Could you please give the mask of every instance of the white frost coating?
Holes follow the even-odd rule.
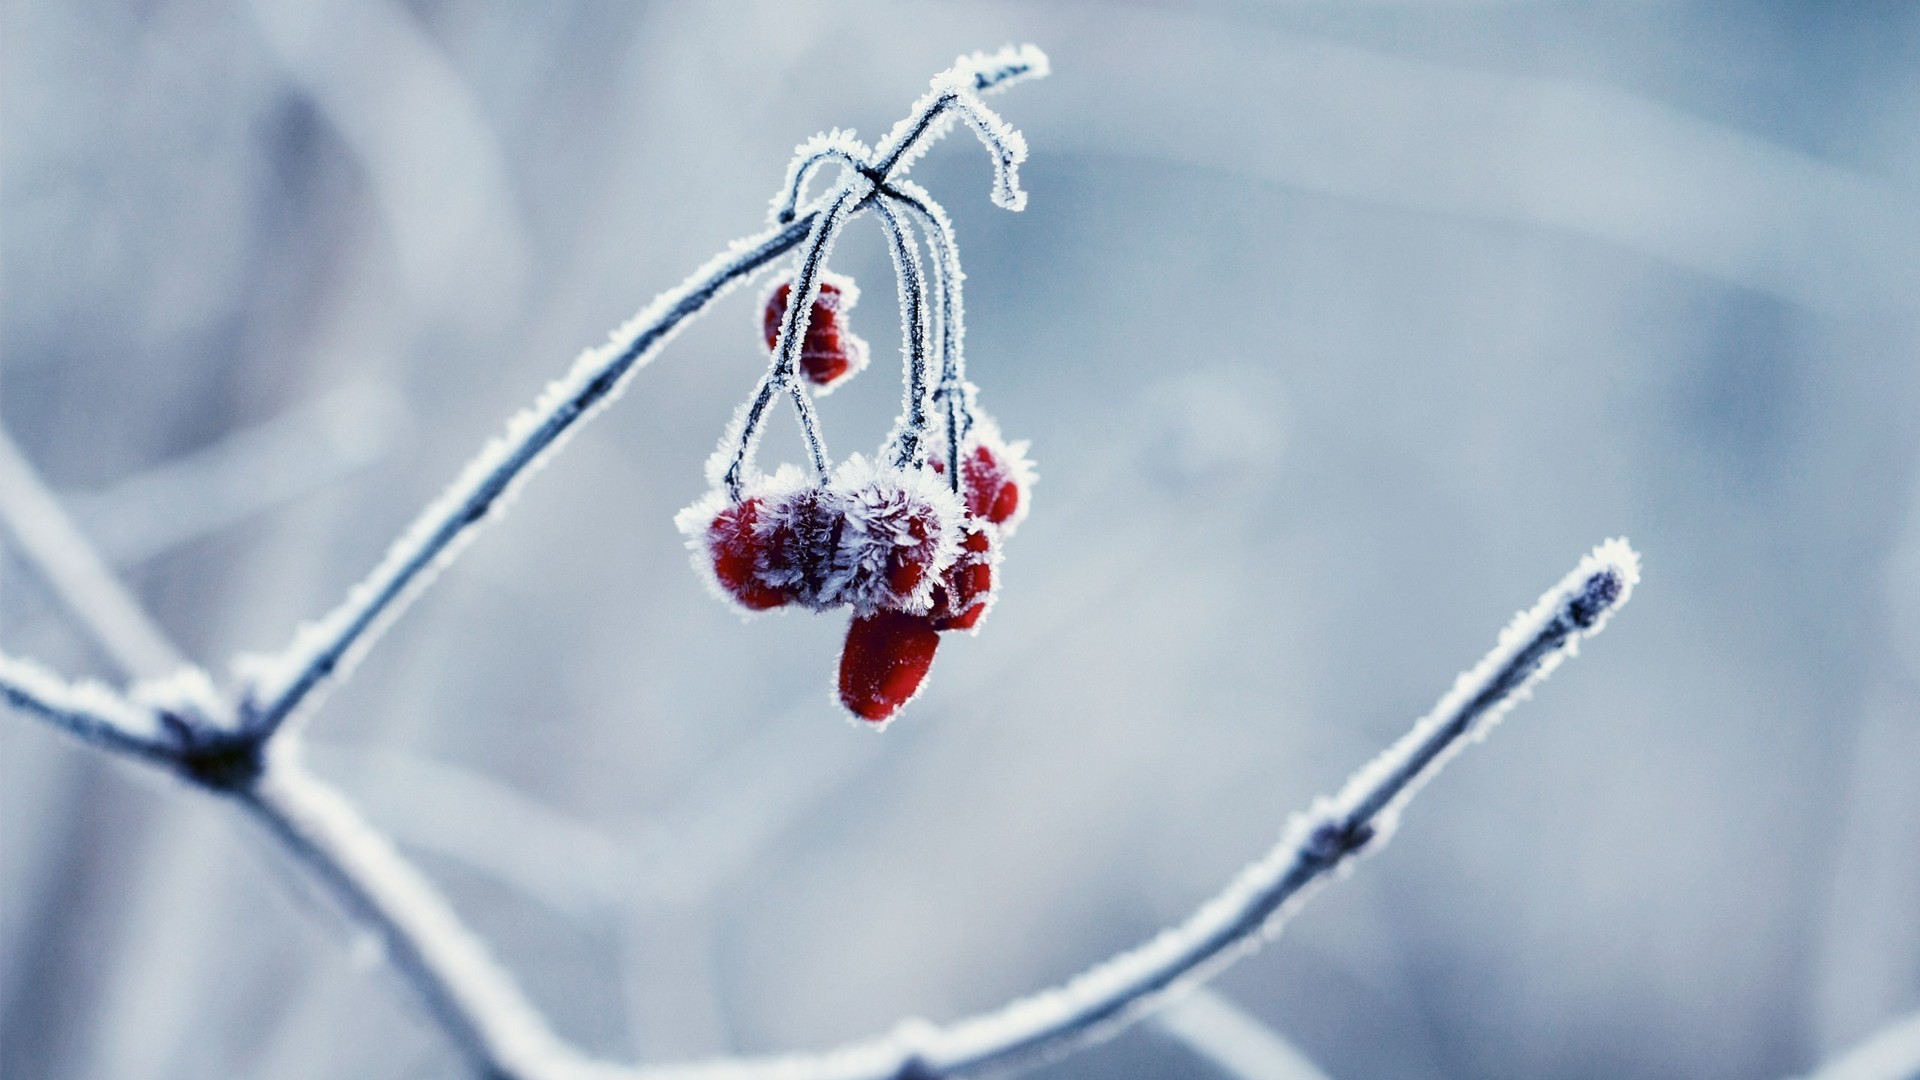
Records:
[[[1008,45],[992,52],[976,52],[958,57],[950,71],[956,76],[966,79],[976,92],[997,92],[1019,82],[1045,77],[1050,74],[1050,60],[1040,48],[1030,42],[1017,45]]]
[[[93,680],[69,681],[33,662],[0,653],[0,695],[15,707],[37,714],[82,738],[115,745],[121,748],[160,752],[171,744],[170,736],[155,711],[138,706],[115,691]]]
[[[925,464],[928,449],[927,440],[931,419],[931,377],[929,349],[930,326],[925,273],[917,243],[899,218],[892,201],[882,201],[874,208],[887,233],[896,278],[903,345],[903,410],[883,444],[882,456],[901,466],[917,468]]]
[[[935,317],[942,330],[936,342],[941,363],[941,383],[954,382],[965,378],[963,284],[965,277],[960,261],[952,223],[944,208],[913,180],[900,179],[889,184],[905,198],[896,200],[909,209],[920,222],[930,250],[934,277]]]
[[[738,504],[722,485],[676,515],[675,526],[686,536],[695,570],[716,597],[749,614],[754,613],[722,581],[716,567],[728,534],[712,529],[717,517],[738,506],[752,505],[751,585],[784,598],[774,606],[793,604],[819,612],[849,605],[860,615],[884,609],[926,612],[938,577],[957,558],[963,508],[951,490],[929,473],[885,467],[854,454],[839,466],[826,486],[811,484],[798,468],[788,465],[743,487]],[[909,580],[895,581],[892,573],[901,562],[923,568]]]
[[[994,418],[976,407],[973,411],[973,426],[961,446],[961,457],[963,462],[970,458],[976,448],[984,447],[1002,464],[1019,488],[1020,496],[1014,513],[997,527],[1001,537],[1009,537],[1026,517],[1031,507],[1031,491],[1039,478],[1036,466],[1027,456],[1031,443],[1027,440],[1008,442],[1001,433]],[[947,466],[943,451],[937,457],[943,470]],[[945,438],[935,439],[935,446],[945,446]]]
[[[578,1056],[555,1036],[480,941],[470,935],[444,898],[339,793],[304,770],[291,739],[280,739],[259,782],[242,797],[245,804],[318,873],[346,906],[378,935],[383,956],[403,971],[427,1000],[427,1005],[476,1066],[489,1073],[525,1077],[548,1075]]]
[[[824,397],[870,365],[870,348],[866,340],[851,331],[850,313],[858,304],[861,292],[854,278],[822,268],[819,272],[815,308],[827,310],[839,317],[839,343],[847,365],[844,372],[827,382],[818,382],[810,375],[803,379],[807,389],[815,397]],[[759,309],[763,343],[765,339],[765,321],[783,287],[790,287],[794,274],[774,276],[763,293]],[[803,364],[813,353],[803,335],[800,356]],[[809,331],[814,316],[818,311],[809,314]]]
[[[826,260],[841,229],[874,185],[863,176],[848,176],[826,201],[815,216],[791,279],[793,283],[769,365],[748,402],[736,411],[707,467],[709,482],[737,491],[754,480],[753,456],[758,444],[765,413],[775,395],[787,390],[817,477],[824,481],[832,469],[810,399],[799,385],[800,358]]]
[[[1639,579],[1639,557],[1623,537],[1604,542],[1530,608],[1517,613],[1502,632],[1495,647],[1475,667],[1461,674],[1441,701],[1402,738],[1349,780],[1333,801],[1333,813],[1346,816],[1370,814],[1372,828],[1382,842],[1395,829],[1400,808],[1466,741],[1448,737],[1438,748],[1426,749],[1455,724],[1470,741],[1481,741],[1505,714],[1569,656],[1576,655],[1580,638],[1599,632],[1613,611],[1626,602]],[[1593,616],[1593,622],[1566,635],[1562,644],[1541,656],[1518,680],[1503,688],[1499,681],[1523,654],[1565,618],[1565,609],[1600,574],[1615,582],[1616,595]],[[1381,792],[1398,777],[1403,782],[1381,802]],[[1488,702],[1477,701],[1492,690],[1500,691]],[[1429,762],[1420,759],[1424,750],[1435,755]]]

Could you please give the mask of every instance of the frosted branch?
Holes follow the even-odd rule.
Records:
[[[69,682],[34,663],[0,653],[0,691],[10,706],[38,717],[86,741],[105,748],[161,763],[174,761],[178,755],[177,740],[155,712],[138,706],[116,691],[94,681]]]
[[[487,444],[446,491],[423,512],[339,606],[316,623],[304,625],[279,654],[242,656],[235,666],[246,690],[241,717],[250,730],[271,734],[318,689],[350,668],[376,636],[472,537],[477,526],[497,514],[528,475],[583,422],[616,397],[634,373],[652,359],[682,325],[745,278],[799,243],[813,228],[816,216],[810,213],[793,222],[738,241],[614,331],[605,345],[584,351],[567,374],[550,385],[534,405],[509,420],[505,433]]]
[[[994,166],[993,202],[1015,212],[1025,207],[1026,194],[1019,184],[1018,167],[1028,155],[1024,137],[980,100],[978,93],[1001,88],[1025,79],[1044,76],[1049,71],[1047,58],[1037,47],[1025,45],[990,54],[977,54],[957,60],[955,66],[933,77],[929,90],[874,149],[872,174],[885,180],[908,171],[915,159],[940,138],[955,117],[966,121],[988,152]]]

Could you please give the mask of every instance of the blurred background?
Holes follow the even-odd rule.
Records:
[[[1920,1004],[1920,13],[1913,4],[1443,2],[541,4],[513,10],[412,0],[4,0],[0,18],[0,423],[179,650],[217,671],[328,608],[473,451],[588,345],[733,238],[757,232],[793,144],[833,125],[880,136],[956,53],[1030,39],[1050,51],[1056,74],[993,102],[1031,141],[1025,214],[990,206],[985,156],[962,132],[915,169],[956,218],[967,272],[971,372],[1009,437],[1030,439],[1043,477],[984,632],[944,643],[927,695],[879,737],[844,720],[828,694],[844,620],[793,614],[744,623],[703,592],[670,519],[703,492],[701,465],[764,365],[752,297],[736,293],[669,347],[392,630],[310,726],[313,763],[414,853],[567,1035],[599,1054],[644,1060],[830,1046],[916,1015],[949,1020],[1059,980],[1182,916],[1428,706],[1505,622],[1605,537],[1624,533],[1645,555],[1644,587],[1605,634],[1413,805],[1396,843],[1317,898],[1277,941],[1213,985],[1334,1078],[1773,1077],[1805,1071]],[[458,1078],[459,1061],[326,902],[264,837],[211,800],[14,715],[0,717],[0,1074],[26,1078]],[[898,408],[895,301],[878,227],[858,221],[833,260],[867,287],[854,319],[877,363],[821,406],[832,451],[872,451]],[[62,602],[14,530],[0,567],[0,646],[78,677],[128,674]],[[1146,1027],[1040,1076],[1219,1077],[1182,1041]],[[761,458],[799,459],[784,413]]]

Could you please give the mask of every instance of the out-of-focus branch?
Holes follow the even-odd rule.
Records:
[[[188,665],[186,661],[105,564],[5,431],[0,429],[0,523],[65,604],[98,639],[110,656],[136,678],[165,675]]]
[[[1238,1080],[1329,1080],[1324,1073],[1279,1035],[1210,987],[1201,986],[1157,1015],[1155,1025],[1161,1032],[1181,1042]]]

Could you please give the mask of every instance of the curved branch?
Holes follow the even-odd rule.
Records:
[[[1134,950],[1114,957],[1060,986],[946,1027],[911,1021],[887,1037],[815,1056],[640,1069],[641,1080],[922,1080],[1008,1071],[1112,1035],[1185,990],[1211,977],[1276,934],[1315,888],[1349,867],[1355,856],[1382,847],[1406,802],[1467,742],[1480,736],[1603,625],[1628,598],[1638,578],[1638,557],[1622,539],[1604,543],[1502,631],[1497,644],[1405,736],[1353,775],[1340,792],[1294,817],[1279,843],[1182,922]]]
[[[545,1020],[436,890],[380,833],[365,822],[345,797],[306,771],[290,742],[281,741],[255,783],[234,793],[235,800],[323,883],[354,919],[374,935],[382,955],[420,996],[433,1017],[479,1074],[494,1078],[539,1078],[582,1059],[552,1032]]]
[[[534,405],[511,419],[504,434],[485,446],[450,487],[423,512],[341,604],[316,623],[304,625],[289,644],[276,654],[242,656],[235,665],[243,683],[242,721],[264,739],[281,726],[319,688],[343,674],[382,630],[509,496],[535,465],[585,420],[618,395],[633,373],[650,361],[683,324],[742,280],[799,243],[812,230],[815,214],[735,243],[675,288],[662,294],[613,334],[606,345],[585,351],[566,376],[552,384]]]

